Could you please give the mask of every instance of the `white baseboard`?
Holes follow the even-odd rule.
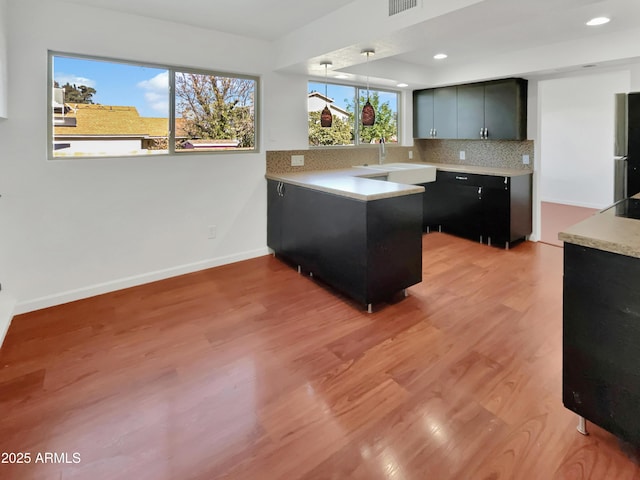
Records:
[[[2,345],[5,337],[7,333],[13,317],[16,301],[9,294],[2,292],[0,294],[0,348]]]
[[[179,266],[125,278],[81,288],[21,302],[16,305],[14,314],[21,314],[94,296],[140,285],[198,271],[267,255],[269,251],[266,247],[259,249],[240,253]]]

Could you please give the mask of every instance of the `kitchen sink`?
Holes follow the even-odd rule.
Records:
[[[391,163],[380,165],[370,165],[358,166],[361,168],[387,172],[387,181],[408,184],[419,184],[432,182],[436,180],[436,167],[429,165],[422,165],[414,163]]]

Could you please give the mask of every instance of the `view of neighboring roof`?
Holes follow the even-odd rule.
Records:
[[[98,135],[154,137],[168,137],[168,118],[141,117],[134,106],[111,106],[88,104],[73,104],[65,117],[77,118],[76,126],[55,126],[55,135],[64,137],[69,136],[94,136]]]
[[[320,92],[315,91],[308,94],[308,111],[320,111],[328,104],[330,109],[335,112],[340,114],[344,117],[346,117],[350,114],[346,110],[334,104],[334,100],[320,93]]]

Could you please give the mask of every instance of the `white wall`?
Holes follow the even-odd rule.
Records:
[[[263,125],[263,133],[266,137],[265,142],[265,150],[308,149],[308,127],[307,96],[308,77],[298,75],[288,75],[272,72],[269,77],[269,82],[265,82],[265,94],[263,99],[266,113]]]
[[[539,86],[539,139],[537,150],[540,158],[539,181],[539,196],[540,200],[601,209],[613,202],[613,193],[614,93],[630,91],[630,71],[621,71],[540,81]]]
[[[640,91],[640,64],[635,64],[630,67],[631,77],[631,84],[630,91],[635,92],[636,92]]]
[[[65,4],[49,0],[24,0],[8,3],[9,85],[13,87],[9,100],[10,119],[0,122],[0,225],[0,269],[2,286],[9,289],[18,301],[18,313],[168,276],[266,253],[266,219],[265,144],[284,148],[295,147],[289,140],[292,134],[306,142],[306,114],[298,132],[291,133],[293,102],[279,102],[292,94],[292,86],[268,71],[273,55],[267,43],[149,19],[83,7],[65,8]],[[48,50],[262,75],[263,110],[262,125],[271,137],[266,143],[263,134],[261,153],[137,158],[50,161],[46,159],[47,55]],[[299,111],[306,110],[306,82],[293,81],[294,88],[300,83]],[[217,224],[217,239],[207,240],[207,225]]]
[[[8,114],[7,107],[8,99],[7,58],[7,16],[6,11],[7,9],[6,0],[0,0],[0,118],[6,118]]]

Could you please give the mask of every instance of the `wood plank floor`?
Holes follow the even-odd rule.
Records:
[[[0,452],[30,452],[31,464],[0,464],[0,479],[54,480],[313,479],[462,479],[499,480],[557,479],[624,480],[640,479],[640,470],[631,453],[610,434],[592,425],[588,438],[576,433],[576,417],[561,405],[562,250],[545,244],[525,243],[507,251],[436,233],[423,236],[424,282],[410,289],[410,296],[377,307],[372,314],[270,256],[192,274],[15,317],[0,355]],[[80,454],[80,463],[35,463],[36,454],[47,452]]]
[[[540,241],[552,245],[563,247],[563,242],[558,239],[558,233],[567,229],[567,228],[584,220],[597,213],[600,210],[596,209],[542,201],[540,204],[541,208],[540,212],[541,216],[541,236]]]

